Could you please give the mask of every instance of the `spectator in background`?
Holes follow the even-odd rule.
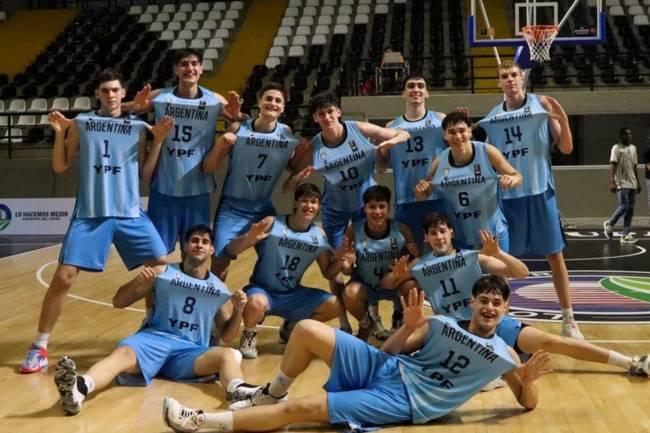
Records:
[[[626,243],[633,244],[637,242],[630,232],[630,228],[634,212],[635,194],[640,193],[641,187],[636,170],[636,166],[638,162],[636,146],[631,143],[632,131],[627,127],[621,129],[619,134],[621,142],[613,145],[610,157],[610,191],[617,194],[618,201],[618,205],[610,219],[603,222],[604,232],[607,239],[610,239],[614,227],[621,216],[624,216],[623,225],[623,232],[620,239],[620,243]]]

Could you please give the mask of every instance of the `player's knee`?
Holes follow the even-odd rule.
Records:
[[[128,346],[120,346],[113,350],[111,357],[112,356],[119,359],[123,363],[127,363],[136,360],[136,355],[132,348]]]
[[[411,279],[410,279],[401,283],[397,288],[399,295],[402,296],[408,295],[408,294],[411,290],[411,289],[415,288],[419,290],[419,288],[415,280]]]
[[[265,314],[269,307],[266,297],[254,295],[249,298],[247,302],[244,310],[244,314],[248,316],[256,316],[254,317],[262,316]]]
[[[319,327],[325,326],[321,322],[311,319],[305,319],[298,322],[294,328],[292,332],[292,338],[299,338],[303,341],[309,341],[311,340],[310,336],[316,333]]]
[[[60,267],[56,272],[53,282],[50,286],[50,290],[59,290],[65,292],[67,292],[75,281],[79,271],[75,268],[70,266],[66,266],[64,267]]]
[[[320,411],[320,405],[310,399],[290,399],[282,406],[282,410],[287,417],[291,417],[299,415],[303,419],[315,419]]]

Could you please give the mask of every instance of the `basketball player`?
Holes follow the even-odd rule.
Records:
[[[61,248],[58,267],[42,301],[37,337],[30,348],[20,368],[21,373],[37,373],[47,366],[47,347],[51,332],[63,308],[65,297],[78,275],[79,271],[101,272],[105,265],[111,243],[115,243],[119,254],[129,270],[144,264],[150,266],[163,263],[167,251],[150,219],[140,207],[138,165],[144,154],[146,134],[148,129],[154,134],[154,146],[159,145],[173,127],[173,120],[165,116],[154,128],[132,115],[122,116],[120,106],[125,94],[121,75],[113,69],[107,69],[99,73],[95,95],[101,104],[99,110],[78,114],[74,120],[67,119],[59,112],[51,112],[47,117],[56,135],[52,153],[52,165],[55,173],[64,173],[70,166],[79,152],[79,181],[77,199],[72,219]]]
[[[215,141],[217,117],[222,117],[228,120],[238,119],[241,102],[235,92],[228,92],[228,99],[197,84],[203,72],[201,53],[193,48],[175,51],[174,66],[178,82],[174,87],[154,90],[148,85],[143,88],[132,102],[125,104],[122,109],[143,112],[154,110],[156,121],[167,115],[174,119],[174,129],[165,140],[156,163],[150,169],[143,171],[143,180],[151,184],[148,213],[166,245],[168,253],[173,252],[177,241],[183,242],[185,233],[189,227],[199,224],[210,225],[210,194],[217,188],[212,175],[202,171],[202,163]]]
[[[383,344],[381,351],[353,337],[319,322],[307,320],[298,324],[286,348],[278,374],[274,380],[263,387],[250,402],[241,401],[234,407],[261,406],[232,412],[209,413],[184,407],[168,396],[163,403],[163,420],[177,432],[189,432],[205,428],[217,431],[272,431],[290,424],[305,422],[343,424],[352,429],[364,430],[388,424],[406,423],[423,424],[449,413],[469,399],[487,383],[503,374],[519,404],[528,409],[534,409],[538,402],[538,393],[534,381],[550,371],[545,368],[549,354],[539,351],[526,364],[520,365],[516,354],[494,332],[500,317],[504,314],[509,291],[506,281],[496,276],[485,276],[473,288],[473,315],[470,321],[458,321],[442,316],[425,318],[422,309],[424,295],[413,288],[404,304],[405,324]],[[307,368],[313,359],[323,360],[331,369],[329,379],[324,387],[327,392],[285,401],[287,390],[297,376]]]
[[[203,171],[207,173],[217,170],[224,158],[229,157],[228,170],[224,181],[224,185],[214,223],[216,234],[215,257],[212,264],[212,271],[225,281],[229,262],[236,257],[227,255],[226,247],[230,241],[249,230],[252,224],[267,216],[276,214],[271,198],[274,189],[284,169],[293,171],[293,157],[298,141],[288,126],[277,121],[284,111],[286,99],[286,92],[283,86],[277,83],[268,83],[259,92],[258,98],[259,116],[240,123],[231,123],[204,160]]]
[[[466,320],[472,317],[473,311],[471,305],[472,294],[469,289],[485,272],[512,278],[524,278],[528,273],[527,267],[519,260],[500,250],[498,244],[488,232],[482,232],[483,247],[481,251],[459,250],[451,246],[455,232],[445,215],[431,214],[425,220],[426,233],[425,239],[432,249],[431,253],[408,263],[406,256],[396,261],[382,283],[388,286],[403,285],[410,278],[415,278],[435,313],[451,317],[457,320]],[[520,354],[529,354],[541,350],[551,353],[565,355],[576,359],[619,366],[634,376],[648,376],[650,359],[647,355],[633,358],[612,350],[608,350],[581,340],[551,334],[520,322],[511,316],[505,315],[496,328],[496,334]]]
[[[309,266],[316,260],[324,277],[329,280],[335,277],[341,270],[341,262],[333,253],[321,229],[313,223],[320,209],[321,192],[315,184],[303,183],[294,192],[294,214],[274,217],[269,215],[253,225],[247,233],[235,239],[226,247],[229,253],[237,254],[254,245],[259,256],[249,283],[244,289],[249,299],[243,314],[245,328],[240,341],[240,350],[244,358],[257,358],[256,339],[257,331],[256,326],[264,320],[267,315],[284,317],[285,322],[280,332],[280,341],[286,343],[290,330],[297,321],[308,318],[320,321],[327,321],[339,316],[343,309],[338,299],[327,291],[306,287],[301,284],[302,277]]]
[[[376,185],[367,189],[363,195],[365,219],[356,222],[347,228],[346,237],[355,247],[354,267],[349,261],[343,260],[342,265],[343,274],[353,276],[345,287],[343,297],[345,307],[359,322],[359,330],[357,337],[365,342],[373,330],[376,338],[385,339],[389,336],[383,328],[378,311],[379,301],[383,299],[393,301],[395,308],[393,312],[393,330],[397,330],[401,325],[402,313],[399,302],[400,292],[396,291],[397,286],[382,288],[380,284],[383,275],[389,271],[389,267],[395,259],[412,250],[413,258],[419,255],[409,228],[405,225],[389,218],[391,195],[390,189],[382,185]]]
[[[401,97],[405,98],[405,110],[404,114],[388,123],[386,127],[401,128],[411,133],[411,138],[403,145],[379,152],[377,162],[377,171],[384,171],[389,162],[392,167],[395,193],[395,209],[394,218],[408,226],[415,239],[416,244],[422,250],[423,242],[422,216],[435,212],[441,212],[444,208],[438,192],[434,190],[426,200],[417,201],[413,191],[419,180],[425,178],[432,161],[446,148],[441,124],[444,114],[426,109],[426,101],[429,97],[426,80],[419,73],[407,77]]]
[[[93,392],[101,390],[118,376],[118,383],[148,385],[155,376],[176,380],[191,380],[217,373],[231,403],[251,395],[258,388],[244,383],[240,365],[241,358],[235,350],[225,347],[209,347],[208,343],[213,319],[216,315],[221,331],[221,338],[228,342],[237,336],[246,299],[246,295],[240,290],[231,295],[227,287],[213,274],[209,273],[209,261],[214,249],[213,244],[214,236],[209,227],[200,225],[189,229],[184,244],[184,258],[182,263],[143,268],[139,275],[119,288],[113,300],[113,305],[118,308],[126,308],[151,293],[154,297],[155,311],[139,331],[121,341],[111,355],[94,364],[85,375],[78,375],[74,361],[68,357],[62,358],[57,365],[54,378],[60,397],[60,404],[67,415],[75,415],[80,411],[82,402]],[[129,377],[119,376],[122,372],[133,376]]]
[[[487,132],[489,142],[495,145],[518,171],[527,175],[521,188],[505,191],[502,195],[502,206],[507,221],[510,240],[510,253],[516,256],[533,254],[545,256],[550,266],[555,289],[561,306],[563,318],[561,335],[577,338],[583,338],[573,315],[568,273],[562,250],[565,246],[555,194],[555,188],[551,167],[550,154],[552,143],[564,154],[570,154],[573,148],[572,136],[567,115],[558,101],[550,97],[525,92],[522,69],[513,61],[504,61],[497,68],[499,86],[504,93],[504,101],[496,106],[477,124]]]
[[[406,130],[383,128],[367,122],[349,121],[340,121],[341,113],[338,100],[335,95],[329,92],[324,92],[313,96],[310,106],[314,122],[319,124],[321,131],[312,141],[312,152],[303,154],[297,165],[298,173],[287,180],[283,186],[283,191],[292,190],[304,176],[312,169],[323,176],[325,185],[322,207],[322,222],[329,244],[337,250],[342,244],[344,233],[350,221],[354,222],[362,219],[362,197],[365,190],[376,183],[373,177],[376,149],[389,148],[406,141],[411,137]],[[332,292],[340,297],[343,289],[343,278],[340,274],[330,285]],[[342,328],[351,333],[351,327],[344,313],[340,318]],[[370,140],[378,143],[376,147]]]
[[[470,249],[479,249],[481,244],[480,230],[487,230],[497,235],[502,250],[508,251],[508,232],[501,209],[499,197],[499,189],[506,190],[518,187],[522,182],[522,175],[511,166],[496,148],[488,144],[471,140],[471,122],[465,113],[458,111],[447,114],[442,123],[445,139],[449,145],[432,163],[427,176],[416,185],[415,194],[418,199],[426,199],[434,188],[439,191],[449,216],[457,230],[454,242],[459,248]]]

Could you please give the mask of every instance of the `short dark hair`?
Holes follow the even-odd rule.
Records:
[[[204,234],[208,234],[212,244],[214,244],[215,236],[213,230],[208,226],[204,224],[198,224],[191,227],[187,230],[186,235],[185,241],[188,243],[192,235],[197,234],[201,235]]]
[[[99,88],[102,83],[109,81],[115,81],[115,80],[119,81],[121,86],[124,87],[124,82],[122,74],[114,68],[106,68],[100,72],[97,76],[96,81],[96,88]]]
[[[622,137],[625,131],[630,131],[631,134],[631,129],[627,127],[624,127],[619,130],[619,137]]]
[[[455,111],[448,113],[445,117],[442,122],[442,129],[445,130],[449,127],[457,124],[463,122],[469,127],[471,127],[472,123],[469,118],[464,112],[460,111]]]
[[[173,59],[174,65],[178,65],[183,59],[191,56],[195,56],[201,64],[203,59],[202,53],[198,50],[191,48],[187,48],[183,49],[175,50]]]
[[[270,90],[274,90],[279,91],[282,95],[285,103],[286,103],[288,98],[287,93],[285,87],[281,84],[277,82],[269,82],[263,86],[260,90],[257,95],[258,99],[261,99],[264,94],[265,93]]]
[[[472,296],[475,298],[482,294],[489,294],[500,295],[504,301],[508,301],[510,294],[510,287],[508,281],[503,277],[496,275],[489,274],[481,277],[475,282],[472,288]]]
[[[428,85],[427,81],[423,74],[420,72],[413,72],[408,75],[404,81],[403,89],[406,89],[406,85],[408,81],[415,80],[421,80],[425,82],[425,86]]]
[[[339,108],[339,103],[338,98],[331,92],[327,91],[316,94],[311,100],[310,105],[310,112],[313,114],[317,112],[322,109],[327,108],[331,106]]]
[[[424,231],[426,233],[431,229],[443,224],[452,229],[454,229],[448,218],[446,214],[442,213],[434,212],[435,213],[428,214],[424,217],[422,222]]]
[[[322,194],[318,186],[312,183],[306,182],[299,185],[296,189],[294,193],[294,200],[296,201],[303,197],[310,198],[318,198],[320,202]]]
[[[373,200],[375,201],[384,202],[390,203],[392,194],[389,188],[385,186],[381,185],[374,185],[369,188],[364,192],[363,196],[363,200],[364,204],[366,204]]]

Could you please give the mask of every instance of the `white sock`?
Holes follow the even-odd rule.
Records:
[[[96,385],[94,379],[89,375],[84,375],[81,377],[83,377],[87,390],[87,395],[91,393],[95,390]]]
[[[288,376],[280,370],[276,377],[270,383],[269,390],[269,394],[274,397],[278,398],[284,396],[295,379],[295,378]]]
[[[609,352],[609,357],[607,363],[611,365],[615,365],[627,370],[633,365],[633,360],[631,357],[627,356],[615,351],[611,350]]]
[[[257,331],[257,327],[255,326],[251,327],[245,327],[244,330],[245,332],[252,333],[256,333]]]
[[[204,413],[205,421],[201,427],[220,431],[229,432],[233,431],[233,415],[232,411],[223,411],[225,412],[208,413]]]
[[[47,349],[48,342],[50,337],[50,333],[44,333],[38,332],[37,335],[36,339],[34,342],[34,344],[45,349]]]
[[[236,379],[232,379],[227,385],[227,392],[232,392],[241,384],[245,383],[245,381],[240,378],[234,378]]]
[[[561,309],[563,320],[567,320],[572,322],[575,321],[574,316],[573,310],[570,306],[570,308],[563,308]]]

